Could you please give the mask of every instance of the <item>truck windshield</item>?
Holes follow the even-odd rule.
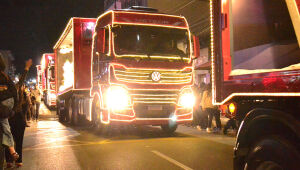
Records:
[[[180,59],[189,57],[189,49],[190,51],[189,43],[189,35],[186,29],[167,28],[161,27],[147,26],[125,25],[118,25],[113,28],[114,36],[114,47],[116,55],[121,55],[126,56],[135,55],[146,56],[150,58],[157,56],[154,58],[162,58],[172,57]]]
[[[232,62],[233,70],[231,74],[232,75],[255,73],[271,71],[279,71],[278,69],[286,70],[295,69],[299,69],[300,63],[300,48],[292,21],[290,17],[290,13],[285,0],[264,1],[258,0],[252,0],[251,3],[247,0],[242,0],[236,1],[232,0],[232,22],[233,36],[231,44],[233,46],[232,50],[233,58]],[[255,72],[250,72],[251,69]]]

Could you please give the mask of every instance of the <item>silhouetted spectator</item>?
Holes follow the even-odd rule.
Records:
[[[27,110],[22,110],[24,109],[24,105],[26,102],[26,96],[24,96],[25,90],[23,85],[29,69],[30,68],[32,64],[32,60],[31,59],[27,61],[26,60],[24,72],[21,76],[18,83],[16,85],[18,91],[19,101],[17,104],[16,108],[16,112],[13,117],[9,118],[9,123],[11,127],[11,131],[16,145],[16,150],[19,154],[19,158],[17,159],[15,163],[17,167],[21,167],[23,165],[22,162],[22,151],[23,141],[26,123],[26,119],[25,115]],[[6,156],[7,168],[9,168],[13,166],[13,159],[12,159],[8,150],[6,150]]]
[[[38,85],[36,85],[34,91],[33,89],[33,93],[35,97],[35,103],[36,107],[35,111],[36,121],[38,121],[39,114],[39,110],[41,101],[41,94],[38,88]]]
[[[1,137],[0,154],[0,169],[3,169],[4,159],[4,147],[7,147],[9,156],[14,160],[18,159],[19,155],[16,152],[14,148],[14,141],[8,120],[9,117],[13,115],[15,109],[18,102],[18,99],[17,90],[13,82],[4,72],[6,66],[5,65],[1,56],[0,57],[0,124],[1,128],[0,133]]]
[[[213,117],[215,117],[216,125],[217,126],[216,129],[217,132],[220,131],[221,127],[220,114],[220,112],[217,107],[212,104],[211,84],[208,84],[206,90],[204,90],[202,100],[202,107],[204,111],[208,114],[208,121],[207,132],[212,132],[212,128],[211,130],[212,125],[212,121]]]

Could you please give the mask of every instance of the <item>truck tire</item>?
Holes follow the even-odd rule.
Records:
[[[100,116],[100,107],[99,102],[97,98],[95,98],[93,99],[92,108],[92,124],[94,129],[96,133],[103,136],[107,136],[108,133],[109,135],[110,130],[110,126],[109,124],[105,125],[101,123]]]
[[[96,103],[98,102],[96,101],[98,101],[95,97],[92,102],[91,114],[91,118],[92,126],[96,129],[97,129],[100,123],[99,117],[97,115],[97,110],[100,109],[95,107],[98,107]]]
[[[67,103],[66,109],[66,113],[65,111],[66,115],[67,123],[73,124],[72,117],[73,119],[73,100],[74,99],[70,98]]]
[[[64,121],[65,123],[65,117],[62,110],[61,111],[60,103],[58,100],[56,104],[57,108],[57,113],[59,120],[59,122],[63,123]]]
[[[177,127],[177,124],[171,125],[172,124],[167,124],[165,125],[161,125],[161,127],[162,131],[168,134],[172,134],[176,131]]]
[[[275,170],[283,170],[287,169],[291,170],[295,170],[299,168],[300,155],[298,151],[297,153],[297,148],[290,142],[277,136],[270,136],[262,139],[255,144],[250,151],[246,159],[246,161],[244,169],[247,170],[262,170],[266,169]]]
[[[74,99],[73,103],[72,104],[72,116],[71,123],[76,126],[80,124],[79,120],[78,109],[79,104],[77,99]]]

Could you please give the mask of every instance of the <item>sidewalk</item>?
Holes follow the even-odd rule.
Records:
[[[49,118],[53,120],[57,120],[56,110],[52,109],[51,111],[44,103],[45,102],[41,102],[40,106],[39,115],[39,119],[42,120],[40,119],[45,119],[49,120]]]

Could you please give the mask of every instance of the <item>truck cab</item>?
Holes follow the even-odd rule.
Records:
[[[193,47],[197,48],[197,41],[192,41],[193,37],[190,32],[188,24],[184,17],[157,13],[157,11],[144,9],[139,9],[119,10],[109,11],[100,16],[97,20],[93,38],[92,57],[92,71],[91,81],[92,85],[90,93],[92,99],[91,106],[91,121],[103,124],[121,124],[119,123],[131,124],[154,125],[161,126],[164,131],[169,132],[175,132],[177,124],[189,122],[193,119],[193,107],[195,99],[191,86],[193,85],[193,78],[192,55],[194,51]]]

